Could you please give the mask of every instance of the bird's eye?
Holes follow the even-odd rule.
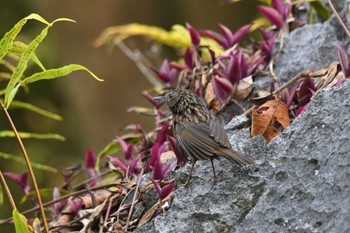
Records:
[[[168,94],[169,98],[173,98],[173,94],[169,94],[169,96]]]

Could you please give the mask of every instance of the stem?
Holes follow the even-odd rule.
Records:
[[[58,202],[62,201],[72,196],[73,197],[77,196],[84,193],[88,192],[88,190],[84,189],[85,190],[80,190],[69,194],[61,197],[57,199],[49,201],[43,204],[43,207],[46,207]],[[90,191],[96,191],[94,190],[104,189],[113,186],[117,186],[120,184],[115,182],[113,183],[111,183],[97,186],[90,188]],[[22,212],[20,213],[24,215],[25,215],[33,212],[37,210],[38,210],[39,207],[34,207],[30,209]],[[10,222],[12,219],[12,217],[0,221],[0,225],[6,223]]]
[[[292,84],[300,80],[301,79],[302,79],[306,78],[310,76],[310,72],[309,71],[306,71],[302,72],[297,75],[285,83],[274,91],[273,90],[272,95],[277,94]]]
[[[149,63],[139,50],[132,50],[128,47],[127,47],[123,41],[119,39],[115,39],[114,42],[116,46],[118,46],[121,51],[133,61],[139,69],[144,75],[151,84],[155,87],[163,88],[165,86],[160,82],[158,81],[154,75],[150,71],[149,67],[151,67],[150,62]]]
[[[33,182],[34,188],[37,198],[44,225],[45,231],[48,233],[49,233],[49,229],[45,213],[41,197],[37,182],[28,156],[26,150],[22,141],[14,124],[2,101],[0,101],[1,107],[2,107],[11,126],[13,130],[18,142],[23,154],[25,160],[27,165],[28,170]]]
[[[136,200],[137,194],[139,193],[137,193],[139,188],[143,173],[144,173],[144,167],[142,167],[142,169],[139,175],[139,177],[135,191],[131,205],[128,216],[125,227],[125,230],[127,230],[129,226],[129,224],[133,210]]]
[[[10,203],[12,207],[12,209],[17,209],[16,206],[15,202],[14,201],[8,186],[2,172],[0,170],[0,177],[3,184],[3,186],[6,192],[9,199]]]
[[[331,0],[328,0],[328,3],[330,7],[335,15],[340,24],[349,38],[350,38],[350,33],[349,31],[340,17],[333,5]]]

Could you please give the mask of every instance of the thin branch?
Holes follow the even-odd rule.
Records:
[[[49,229],[44,209],[43,204],[38,186],[29,158],[23,143],[13,122],[2,101],[0,101],[1,107],[2,107],[9,122],[16,137],[23,154],[24,159],[25,159],[28,170],[33,182],[35,192],[37,197],[38,203],[42,217],[42,220],[44,224],[45,232],[49,233]]]
[[[12,209],[17,209],[16,205],[14,201],[11,193],[4,177],[2,171],[0,171],[0,177],[3,184],[3,186],[6,192],[10,202]]]
[[[130,221],[132,214],[133,210],[136,200],[138,193],[138,189],[139,191],[140,183],[144,172],[144,168],[143,166],[139,175],[139,177],[135,191],[131,205],[128,216],[125,227],[125,230],[127,230],[129,226]]]
[[[155,78],[155,77],[150,71],[151,64],[147,61],[139,50],[134,50],[134,51],[127,47],[123,41],[119,39],[115,39],[114,42],[116,46],[118,46],[121,51],[133,61],[139,69],[144,75],[151,84],[155,87],[163,88],[165,86],[160,82]],[[145,62],[149,63],[146,66]]]
[[[297,75],[285,83],[274,91],[273,90],[272,95],[274,95],[280,92],[292,84],[300,80],[301,79],[302,79],[306,78],[310,76],[310,72],[309,71],[305,71],[303,72],[302,72]]]
[[[85,190],[80,190],[69,194],[61,197],[57,199],[49,201],[43,204],[43,207],[46,207],[62,201],[72,196],[73,197],[77,196],[84,193],[88,192],[88,190],[84,189]],[[113,182],[115,183],[111,183],[97,186],[93,187],[90,188],[89,191],[92,191],[103,189],[113,186],[117,186],[121,184],[118,182]],[[25,215],[33,212],[38,210],[40,208],[38,207],[34,207],[30,209],[22,212],[20,213],[24,215]],[[5,223],[9,223],[12,219],[12,217],[0,221],[0,225]]]
[[[333,5],[332,1],[330,0],[328,0],[328,3],[330,7],[335,15],[340,24],[349,38],[350,38],[350,33],[349,31],[340,17]]]

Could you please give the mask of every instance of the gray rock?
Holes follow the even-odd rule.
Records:
[[[236,228],[236,232],[350,232],[350,187],[349,183],[350,179],[350,123],[349,119],[350,111],[350,101],[347,97],[350,93],[350,81],[347,80],[338,88],[320,90],[312,100],[307,112],[301,114],[284,132],[269,143],[266,149],[267,153],[267,163],[261,165],[258,174],[266,178],[266,184],[263,192],[254,208],[247,214],[245,219]]]
[[[246,144],[242,148],[256,160],[259,170],[255,173],[239,170],[222,158],[215,164],[219,179],[218,183],[213,187],[211,182],[212,174],[210,162],[200,160],[195,168],[191,189],[187,189],[181,184],[173,194],[173,198],[170,209],[163,214],[159,215],[150,223],[135,232],[289,232],[350,232],[350,184],[350,122],[348,116],[350,116],[350,81],[346,80],[340,87],[321,90],[314,96],[307,111],[303,113],[279,136],[266,145],[261,137],[249,138],[249,130],[236,131],[231,138],[237,144],[237,136]],[[186,167],[179,172],[185,172],[190,167]]]
[[[188,165],[178,171],[179,183],[173,194],[169,210],[155,217],[152,221],[135,232],[259,232],[263,233],[276,232],[328,232],[333,233],[350,232],[350,97],[350,80],[346,80],[339,87],[322,89],[312,98],[308,110],[295,119],[287,129],[268,144],[260,137],[250,138],[249,129],[243,128],[248,121],[243,117],[237,117],[226,126],[234,149],[251,156],[255,160],[257,167],[254,171],[238,168],[224,159],[216,160],[215,166],[219,179],[216,185],[212,187],[212,169],[209,161],[198,161],[194,171],[191,189],[184,188],[183,184],[189,169]],[[298,29],[285,38],[284,45],[275,68],[276,74],[283,83],[300,72],[308,69],[313,70],[325,68],[334,61],[338,60],[336,48],[336,43],[349,45],[348,40],[334,17],[323,24],[311,25]]]
[[[337,42],[346,48],[349,48],[350,44],[349,38],[347,36],[334,15],[329,20],[322,24],[306,25],[293,31],[283,39],[283,46],[280,51],[280,45],[277,45],[275,49],[275,55],[276,65],[274,70],[280,83],[284,83],[300,73],[307,70],[311,71],[315,71],[326,68],[333,62],[339,60],[337,52]],[[270,77],[260,77],[255,80],[255,85],[257,89],[265,89],[270,86],[272,81]],[[339,14],[345,23],[347,24],[346,9],[343,9]],[[341,1],[332,1],[347,7],[350,1],[346,0],[346,3]],[[348,23],[348,29],[350,24]]]

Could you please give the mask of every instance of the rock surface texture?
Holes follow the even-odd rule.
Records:
[[[350,80],[346,80],[338,87],[322,89],[313,97],[307,111],[303,113],[281,134],[267,145],[262,137],[250,138],[249,129],[244,127],[247,121],[245,117],[237,117],[227,125],[230,140],[234,148],[250,156],[256,161],[257,169],[240,170],[224,158],[214,161],[219,179],[216,185],[212,187],[212,169],[209,161],[199,161],[195,167],[191,188],[187,190],[180,182],[172,197],[170,210],[155,217],[152,221],[135,232],[259,232],[263,233],[276,232],[320,232],[335,233],[350,232],[350,91]],[[337,40],[346,45],[348,40],[333,18],[324,24],[310,25],[296,30],[287,37],[276,67],[276,73],[285,81],[302,70],[327,68],[330,63],[337,60],[336,45]],[[189,165],[177,171],[181,182],[186,178]]]

